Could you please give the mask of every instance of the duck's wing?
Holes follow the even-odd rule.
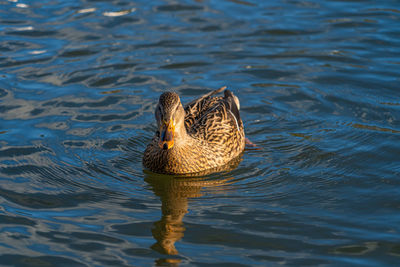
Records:
[[[206,98],[207,98],[223,91],[228,87],[224,86],[220,88],[210,92],[204,95],[199,98],[192,101],[184,106],[185,111],[186,109],[187,108],[196,106],[196,104],[200,102]]]
[[[226,89],[226,85],[216,90],[210,92],[204,95],[199,98],[192,101],[184,106],[185,114],[186,112],[185,119],[185,124],[187,129],[190,129],[196,121],[197,121],[215,105],[222,97],[212,97],[212,96],[221,92]]]
[[[194,118],[192,123],[188,129],[191,134],[196,137],[205,141],[210,144],[219,145],[222,147],[226,147],[228,145],[234,147],[240,145],[231,143],[234,142],[241,143],[244,138],[243,124],[239,112],[239,103],[237,98],[230,90],[225,90],[224,97],[212,97],[206,98],[199,102],[199,104],[202,108],[197,117]]]

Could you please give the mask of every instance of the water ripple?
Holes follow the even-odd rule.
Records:
[[[12,266],[50,265],[91,266],[204,265],[287,265],[298,266],[325,265],[329,266],[346,265],[396,266],[400,253],[398,240],[399,164],[397,159],[400,152],[398,140],[400,129],[398,91],[399,55],[399,10],[394,0],[376,3],[369,1],[247,1],[237,0],[206,2],[137,1],[133,3],[117,1],[35,1],[23,2],[14,0],[0,3],[8,15],[0,19],[0,196],[0,263]],[[142,156],[156,129],[154,111],[159,95],[166,90],[177,91],[184,103],[224,84],[239,97],[247,136],[255,145],[229,165],[197,177],[177,177],[143,171]]]

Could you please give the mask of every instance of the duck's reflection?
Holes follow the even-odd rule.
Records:
[[[175,247],[175,242],[179,240],[183,237],[185,229],[182,221],[184,216],[188,211],[188,198],[199,196],[200,186],[190,186],[185,182],[183,182],[172,177],[165,177],[148,176],[146,180],[148,183],[152,185],[154,193],[159,196],[162,202],[162,208],[161,206],[162,215],[161,220],[155,222],[152,231],[153,236],[157,242],[151,247],[155,250],[163,254],[176,255],[178,252]]]
[[[145,181],[149,184],[156,195],[160,197],[162,204],[162,216],[160,220],[155,222],[152,231],[153,237],[155,238],[156,242],[151,248],[163,254],[174,255],[179,254],[174,244],[183,237],[185,229],[183,219],[188,210],[188,199],[202,196],[202,189],[206,187],[217,187],[223,190],[222,184],[224,185],[232,182],[233,177],[213,179],[202,177],[177,177],[147,173],[145,179]],[[225,167],[224,171],[233,169],[240,163],[240,157],[238,160]]]

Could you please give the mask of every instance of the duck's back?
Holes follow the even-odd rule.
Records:
[[[224,155],[224,157],[229,158],[236,156],[243,150],[245,141],[243,124],[239,112],[239,104],[237,99],[229,90],[225,90],[225,97],[216,97],[208,96],[200,99],[185,106],[186,117],[185,115],[185,123],[188,133],[199,140],[203,140],[205,144],[211,147],[214,153],[220,153]]]
[[[192,131],[192,127],[196,127],[199,123],[202,118],[209,113],[217,108],[221,103],[222,97],[213,97],[209,96],[198,100],[199,101],[194,101],[185,106],[184,109],[186,114],[185,117],[185,124],[186,128],[188,131]]]

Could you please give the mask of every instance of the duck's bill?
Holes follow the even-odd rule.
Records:
[[[159,144],[160,148],[164,149],[165,150],[172,148],[174,144],[174,134],[175,128],[172,120],[168,121],[169,122],[164,123],[160,132],[160,137]]]

